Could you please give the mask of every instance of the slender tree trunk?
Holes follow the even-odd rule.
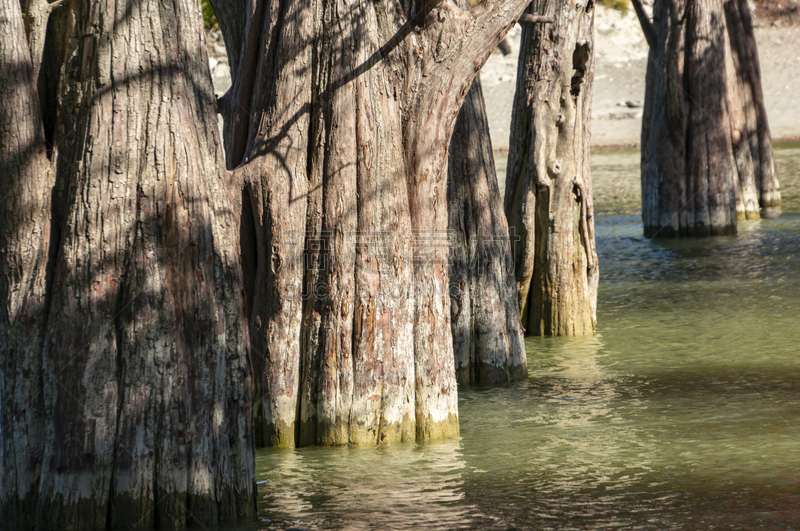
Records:
[[[780,207],[780,192],[775,170],[771,143],[761,87],[757,50],[747,2],[738,0],[667,0],[655,2],[653,24],[640,8],[640,19],[651,43],[642,134],[642,183],[644,231],[647,237],[699,236],[736,233],[737,219],[758,219],[761,208]]]
[[[4,505],[18,503],[19,513],[8,512],[10,525],[25,523],[24,515],[41,527],[182,527],[194,523],[207,524],[255,514],[255,496],[251,409],[251,373],[242,308],[237,215],[240,207],[222,167],[208,66],[197,5],[182,0],[102,3],[86,1],[70,3],[64,49],[54,141],[55,187],[42,169],[22,187],[20,171],[10,183],[38,199],[25,208],[34,220],[39,257],[48,252],[44,243],[51,241],[50,258],[43,276],[35,266],[25,273],[42,280],[10,277],[16,285],[2,288],[5,309],[0,337],[4,356],[17,364],[12,372],[3,367],[3,406],[11,406],[14,452],[4,452],[4,467],[16,483],[4,491]],[[3,242],[10,242],[11,253],[2,255],[6,270],[40,263],[15,235],[26,228],[17,217],[2,226]],[[27,435],[15,427],[21,420],[21,404],[13,397],[28,392],[37,418],[26,420]],[[11,148],[30,165],[37,160],[32,137],[25,148]],[[15,332],[25,311],[37,322],[25,335]],[[37,308],[28,312],[19,306],[18,297]],[[35,455],[35,460],[26,459],[22,438]],[[52,217],[54,229],[49,239],[46,227]],[[42,407],[36,405],[39,384]],[[44,340],[34,337],[40,326]],[[46,204],[53,189],[53,206]]]
[[[523,26],[517,86],[512,120],[505,200],[505,208],[512,236],[519,238],[515,246],[515,266],[522,320],[531,335],[578,335],[592,333],[596,326],[596,303],[599,272],[595,245],[591,177],[589,162],[591,99],[594,64],[594,15],[593,2],[584,3],[561,0],[534,0],[529,10],[554,16],[554,24]]]
[[[732,120],[732,138],[735,150],[742,153],[736,161],[750,157],[759,207],[766,209],[780,208],[780,188],[775,169],[773,150],[761,83],[760,67],[750,8],[747,0],[727,0],[723,3],[731,48],[730,59],[726,61],[727,82],[730,86],[735,87],[738,98],[736,121]],[[751,181],[749,164],[743,168],[739,165],[739,177],[741,182]],[[741,212],[737,197],[737,214]]]
[[[451,141],[448,171],[448,202],[451,249],[449,266],[452,328],[456,374],[458,383],[493,383],[517,380],[528,375],[523,332],[520,320],[508,227],[502,206],[480,79],[476,79],[459,113]]]
[[[50,243],[50,191],[54,184],[47,158],[33,67],[18,0],[1,0],[0,5],[0,86],[0,218],[0,358],[2,376],[0,380],[0,456],[1,526],[6,528],[30,526],[34,524],[44,426],[41,373],[42,367],[42,348],[48,312],[48,254]]]

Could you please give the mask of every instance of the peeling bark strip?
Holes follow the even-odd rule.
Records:
[[[512,381],[527,377],[527,361],[517,298],[517,288],[513,272],[513,260],[506,219],[503,213],[480,80],[476,79],[465,100],[457,119],[450,147],[447,197],[451,246],[449,266],[452,328],[457,383],[492,383]]]
[[[255,514],[255,497],[251,410],[251,373],[242,308],[236,196],[222,169],[211,84],[197,4],[185,0],[94,2],[86,0],[69,3],[62,64],[54,151],[55,185],[46,169],[35,94],[29,74],[31,61],[2,40],[3,82],[9,61],[18,68],[16,93],[22,115],[7,135],[6,114],[18,109],[3,99],[3,176],[3,186],[20,192],[0,224],[4,276],[12,285],[1,285],[0,343],[3,353],[4,518],[9,527],[30,523],[43,528],[184,527],[192,523],[209,524]],[[3,35],[10,20],[17,48],[26,39],[18,33],[19,13],[5,14],[15,0],[3,0]],[[54,233],[47,236],[52,215]]]
[[[643,23],[646,32],[652,34],[642,133],[642,186],[644,231],[646,237],[699,236],[736,233],[738,219],[758,219],[762,208],[780,207],[780,194],[762,92],[757,50],[748,6],[746,0],[658,0],[654,6],[654,24]]]
[[[480,66],[523,10],[525,0],[509,0],[461,10],[449,0],[428,2],[407,10],[394,3],[359,0],[254,0],[238,12],[232,1],[214,0],[217,16],[232,16],[231,21],[220,22],[229,49],[239,50],[238,68],[233,68],[233,88],[222,100],[229,160],[251,199],[257,250],[252,283],[251,342],[259,374],[257,400],[258,443],[280,446],[366,444],[444,437],[458,432],[457,398],[448,288],[447,242],[436,241],[447,232],[447,151],[457,113]],[[246,27],[242,35],[229,28]]]
[[[517,83],[512,120],[506,187],[505,208],[514,241],[515,270],[522,321],[530,335],[579,335],[592,333],[596,326],[596,307],[599,272],[595,244],[591,176],[589,162],[591,99],[594,65],[594,13],[592,0],[584,4],[581,0],[534,0],[529,9],[555,18],[553,25],[523,25]]]

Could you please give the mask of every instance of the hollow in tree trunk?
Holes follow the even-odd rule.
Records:
[[[780,207],[780,194],[761,86],[757,49],[747,0],[656,0],[652,23],[637,0],[635,6],[650,46],[642,134],[642,191],[644,232],[646,237],[700,236],[736,233],[738,220],[759,218],[761,209]]]
[[[596,306],[599,271],[595,244],[591,176],[589,162],[591,99],[594,64],[594,1],[550,0],[534,0],[529,10],[554,17],[553,24],[525,24],[523,28],[512,121],[505,198],[505,207],[514,246],[515,268],[520,310],[527,333],[535,335],[579,335],[592,333],[596,326]]]

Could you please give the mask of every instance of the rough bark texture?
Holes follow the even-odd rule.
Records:
[[[0,118],[0,298],[0,408],[0,483],[2,520],[0,527],[30,526],[34,523],[44,425],[41,379],[42,349],[48,310],[47,268],[50,239],[50,196],[53,180],[46,154],[32,63],[18,0],[1,0],[0,5]]]
[[[230,174],[224,172],[199,11],[191,0],[75,0],[63,6],[51,53],[59,77],[51,116],[37,117],[33,70],[17,0],[2,0],[3,12],[2,61],[2,94],[16,105],[2,108],[2,169],[12,177],[2,183],[2,301],[3,504],[8,526],[31,523],[42,528],[169,527],[211,524],[255,512],[253,391],[261,441],[283,447],[301,444],[364,444],[444,437],[458,433],[457,394],[450,322],[446,193],[448,149],[456,115],[479,68],[525,6],[523,0],[487,3],[465,12],[446,0],[406,9],[395,3],[378,4],[365,0],[255,1],[217,6],[232,57],[234,86],[221,101]],[[40,120],[52,124],[52,151],[44,149]],[[251,351],[259,374],[253,382]]]
[[[45,176],[30,180],[30,193],[41,201],[53,194],[53,206],[31,204],[25,207],[43,228],[52,217],[53,236],[39,228],[36,245],[51,241],[43,304],[36,301],[42,281],[15,278],[16,286],[1,290],[10,313],[3,315],[3,353],[17,363],[41,360],[41,368],[3,370],[3,404],[17,408],[13,422],[26,412],[10,397],[28,384],[31,400],[36,400],[34,385],[41,385],[41,428],[31,419],[26,428],[37,430],[35,465],[28,460],[15,433],[15,452],[4,452],[4,467],[18,484],[4,491],[6,507],[25,497],[27,484],[35,481],[36,495],[19,505],[35,525],[48,528],[171,527],[212,523],[255,514],[255,495],[251,411],[251,375],[238,253],[237,197],[232,197],[217,136],[211,84],[198,7],[189,0],[96,3],[88,1],[70,3],[63,48],[54,150],[55,186]],[[21,316],[17,296],[41,312],[44,340],[13,333]],[[3,240],[15,244],[20,221],[2,225]],[[20,267],[13,254],[3,255],[4,267]],[[10,526],[25,522],[18,513],[8,512]],[[22,258],[30,264],[34,246]]]
[[[655,2],[653,25],[643,24],[647,32],[655,34],[648,66],[642,137],[642,187],[644,232],[647,237],[701,236],[736,233],[737,219],[758,219],[761,208],[780,207],[780,193],[761,88],[757,50],[747,1],[741,0],[660,0]]]
[[[349,0],[292,1],[252,1],[245,12],[244,35],[231,48],[241,50],[231,90],[221,101],[229,166],[240,176],[253,212],[252,233],[257,251],[249,266],[243,254],[244,271],[252,271],[252,297],[248,297],[252,344],[260,377],[257,409],[258,443],[278,446],[364,444],[444,437],[457,433],[457,398],[448,295],[446,175],[447,149],[458,109],[479,67],[522,10],[522,0],[463,11],[448,1],[417,6]],[[221,20],[226,41],[237,37]],[[216,15],[236,9],[218,9]]]
[[[457,118],[450,146],[447,193],[451,249],[449,266],[452,328],[456,375],[459,384],[506,382],[523,378],[528,374],[523,333],[520,318],[507,221],[503,212],[480,79],[476,79],[466,98]]]
[[[505,198],[505,208],[512,236],[519,239],[515,243],[515,268],[522,319],[530,335],[578,335],[592,333],[596,326],[596,306],[599,272],[595,244],[591,177],[589,161],[591,98],[594,64],[594,16],[593,1],[535,0],[529,9],[555,18],[552,24],[525,25],[523,29],[511,131]]]
[[[745,166],[739,166],[739,177],[741,182],[750,181],[753,173],[759,207],[767,209],[780,207],[780,188],[775,168],[770,132],[763,97],[759,59],[749,3],[745,0],[727,0],[723,3],[731,48],[730,60],[726,61],[727,80],[730,86],[737,87],[738,91],[730,90],[729,94],[738,93],[737,121],[732,120],[732,138],[737,156],[737,163],[744,158]],[[740,202],[737,196],[737,215],[741,212],[739,206]]]

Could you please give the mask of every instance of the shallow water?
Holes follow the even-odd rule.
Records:
[[[528,338],[527,345],[530,376],[527,381],[501,387],[460,389],[461,438],[436,444],[349,449],[258,450],[257,463],[259,486],[262,529],[462,528],[617,529],[799,528],[800,524],[800,148],[800,144],[779,144],[776,150],[785,210],[779,218],[744,223],[738,236],[699,240],[649,241],[642,238],[639,208],[638,151],[631,149],[596,150],[593,154],[598,249],[601,265],[597,336],[586,338]]]

